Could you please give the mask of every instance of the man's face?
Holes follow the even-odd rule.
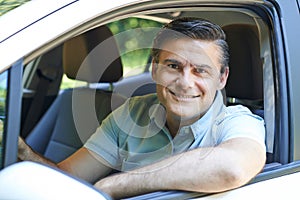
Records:
[[[220,61],[221,56],[219,47],[213,42],[211,42],[186,38],[181,38],[183,39],[171,40],[162,45],[162,49],[159,55],[158,63],[153,63],[152,75],[157,84],[157,94],[160,101],[165,107],[167,111],[167,119],[169,118],[183,120],[186,122],[193,122],[200,118],[210,107],[214,99],[217,90],[221,89],[225,86],[229,71],[227,67],[224,74],[220,74],[221,65]]]

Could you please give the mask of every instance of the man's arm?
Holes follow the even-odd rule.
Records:
[[[182,190],[208,193],[226,191],[241,186],[245,184],[261,171],[265,163],[265,159],[266,154],[261,144],[253,140],[245,138],[235,138],[227,141],[215,147],[207,148],[200,148],[183,153],[154,164],[129,172],[115,175],[101,180],[95,184],[97,188],[109,194],[116,199],[123,197],[136,195],[161,190]]]
[[[90,151],[84,147],[82,147],[76,152],[72,155],[63,161],[57,164],[59,168],[72,174],[91,183],[94,183],[100,179],[103,178],[109,174],[112,170],[109,166],[107,162],[99,156],[91,151]]]
[[[111,170],[103,159],[87,149],[83,147],[81,148],[68,158],[57,164],[51,161],[39,154],[32,150],[23,140],[24,139],[19,138],[19,142],[18,147],[19,145],[18,156],[20,160],[32,161],[45,164],[62,169],[66,172],[85,180],[91,183],[93,183],[100,178],[102,178],[107,175],[108,175]]]
[[[34,151],[31,147],[27,145],[21,137],[19,137],[18,140],[18,159],[22,161],[32,161],[44,164],[49,165],[53,167],[57,167],[56,163],[55,163],[51,161]]]

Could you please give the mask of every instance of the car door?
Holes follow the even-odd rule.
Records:
[[[299,107],[298,103],[300,98],[298,77],[299,71],[299,41],[296,36],[300,35],[299,26],[295,25],[299,22],[299,7],[296,1],[287,2],[279,0],[275,3],[271,1],[201,1],[173,1],[143,1],[117,7],[111,6],[106,10],[95,2],[88,6],[93,14],[86,14],[80,15],[72,21],[74,11],[85,5],[84,1],[71,3],[63,9],[62,14],[45,16],[46,24],[42,19],[28,27],[28,31],[32,33],[40,28],[55,27],[58,18],[65,17],[69,22],[63,21],[49,36],[43,31],[41,38],[37,38],[36,43],[31,46],[26,39],[23,44],[29,46],[14,54],[16,47],[11,47],[7,44],[17,44],[17,39],[23,38],[30,39],[31,37],[21,31],[14,37],[8,38],[1,44],[0,51],[4,56],[4,47],[7,47],[9,54],[13,54],[10,59],[6,57],[1,63],[1,97],[1,107],[4,112],[0,113],[3,119],[3,131],[4,135],[2,145],[2,167],[7,167],[17,161],[17,138],[20,132],[22,84],[23,67],[28,63],[69,38],[100,25],[112,23],[131,17],[136,17],[155,20],[164,23],[177,16],[194,16],[206,18],[216,22],[228,29],[228,35],[233,32],[231,28],[248,29],[247,34],[255,27],[255,41],[250,35],[233,35],[234,42],[240,37],[242,43],[249,39],[248,44],[258,44],[258,49],[253,59],[245,60],[256,64],[248,67],[255,67],[245,71],[252,74],[242,72],[244,80],[239,79],[238,67],[232,67],[232,74],[236,72],[237,79],[232,79],[227,88],[228,94],[228,103],[233,104],[237,102],[250,108],[254,112],[262,112],[266,125],[267,134],[266,138],[267,154],[268,159],[264,169],[249,185],[226,193],[211,195],[190,192],[168,191],[162,191],[131,198],[135,199],[154,199],[173,198],[186,199],[207,196],[207,198],[254,198],[259,195],[277,199],[284,192],[297,195],[295,186],[299,184],[300,158]],[[239,90],[250,77],[256,80],[247,84],[250,88]],[[241,48],[233,47],[239,56]],[[245,91],[250,92],[250,96],[244,95]],[[253,89],[252,85],[256,85],[258,89]],[[236,60],[242,57],[236,56]]]

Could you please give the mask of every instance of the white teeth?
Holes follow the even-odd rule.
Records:
[[[201,95],[192,96],[194,95],[179,95],[175,93],[170,90],[169,89],[170,93],[171,93],[178,98],[184,99],[195,98],[199,97]]]
[[[194,96],[185,96],[187,95],[184,96],[180,95],[176,95],[177,97],[182,98],[194,98]]]

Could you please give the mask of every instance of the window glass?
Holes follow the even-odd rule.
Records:
[[[157,29],[154,27],[161,27],[163,24],[152,20],[134,17],[132,17],[112,22],[107,25],[115,36],[116,41],[119,48],[120,53],[123,66],[123,76],[126,77],[139,74],[147,70],[147,65],[149,61],[150,53],[150,48]],[[73,87],[82,86],[86,84],[85,82],[81,82],[69,79],[66,75],[64,75],[62,81],[60,89],[72,88]]]
[[[62,80],[61,87],[60,85],[60,90],[69,89],[67,88],[72,88],[82,86],[84,86],[88,84],[82,81],[75,80],[68,78],[64,73]]]
[[[7,71],[1,74],[0,75],[0,168],[2,168],[3,161],[2,158],[2,152],[4,132],[4,127],[6,115],[6,104],[7,86],[7,79],[8,75]]]
[[[124,68],[124,77],[129,76],[135,75],[143,72],[148,64],[150,55],[150,47],[151,49],[153,39],[156,34],[158,29],[155,29],[155,27],[160,27],[163,25],[156,21],[140,18],[132,17],[110,23],[108,26],[116,37],[116,40],[120,49],[122,63]]]

